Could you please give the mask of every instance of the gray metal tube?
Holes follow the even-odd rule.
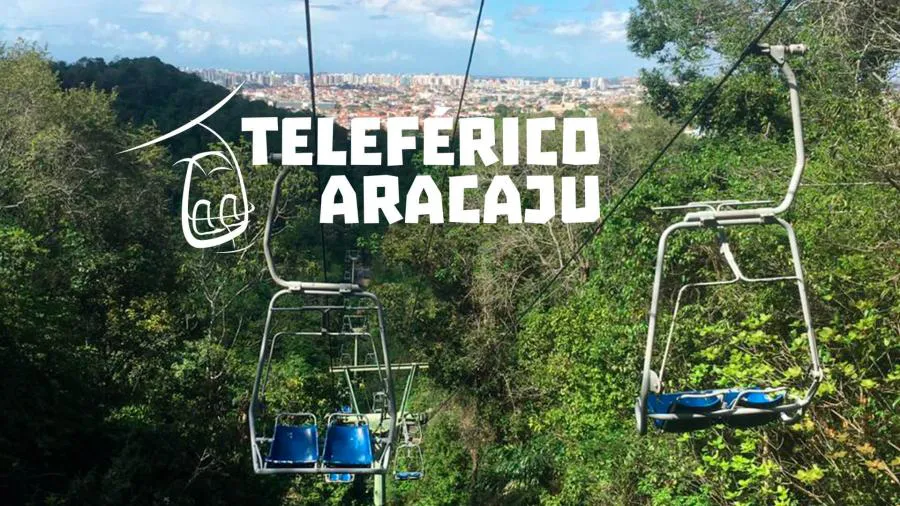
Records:
[[[649,318],[641,387],[638,402],[638,409],[646,413],[646,401],[650,386],[650,373],[652,362],[655,331],[661,286],[664,269],[665,249],[667,240],[670,234],[679,229],[686,228],[698,228],[703,225],[699,222],[689,222],[683,221],[674,224],[665,229],[659,240],[658,247]]]
[[[790,247],[802,312],[807,329],[809,349],[812,369],[811,373],[815,380],[821,380],[824,375],[821,369],[816,337],[806,292],[804,277],[798,243],[793,227],[785,220],[777,218],[778,223],[786,230],[788,236]]]
[[[397,416],[395,400],[389,354],[387,342],[388,341],[383,307],[380,301],[373,293],[367,292],[363,292],[358,295],[370,299],[376,304],[379,327],[379,331],[381,335],[382,351],[384,358],[385,375],[383,379],[386,390],[388,403],[388,414],[390,418],[389,429],[385,450],[382,456],[382,467],[387,468],[390,462],[391,452],[394,441]]]
[[[287,168],[283,167],[279,172],[273,184],[273,189],[269,205],[263,238],[264,254],[268,270],[274,282],[281,287],[296,291],[318,290],[339,292],[358,291],[359,287],[354,284],[319,282],[287,281],[278,274],[274,262],[271,251],[271,230],[281,190],[281,186],[288,172]]]
[[[271,244],[270,246],[272,224],[275,214],[282,184],[288,172],[287,168],[282,167],[277,176],[273,184],[273,189],[268,210],[263,239],[264,253],[267,267],[272,278],[277,285],[287,288],[291,288],[291,285],[278,275],[271,253]]]
[[[248,411],[251,451],[251,455],[255,472],[259,473],[263,468],[262,457],[258,451],[255,424],[256,415],[255,411],[258,398],[261,377],[263,372],[263,364],[266,357],[266,344],[270,329],[273,312],[272,310],[278,298],[290,291],[288,290],[281,290],[274,295],[270,301],[260,349],[260,353]]]
[[[724,219],[738,219],[751,216],[770,215],[778,215],[788,210],[792,203],[800,184],[805,167],[805,151],[799,93],[796,77],[791,67],[783,58],[776,59],[787,82],[789,89],[793,133],[795,148],[795,163],[787,191],[781,203],[776,207],[757,209],[716,211],[705,211],[688,213],[685,219],[691,221],[701,220],[709,218]]]
[[[781,70],[789,86],[789,90],[795,149],[795,164],[793,173],[785,196],[781,203],[773,209],[773,214],[779,214],[785,212],[790,206],[799,187],[805,166],[805,154],[802,123],[799,92],[795,74],[786,61],[781,64]]]

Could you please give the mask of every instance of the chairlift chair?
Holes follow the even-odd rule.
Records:
[[[274,430],[268,455],[265,459],[266,464],[274,468],[307,467],[312,467],[316,465],[319,455],[317,425],[315,416],[310,413],[279,413],[276,417]],[[297,417],[302,419],[311,420],[299,425],[295,424],[284,423],[282,419],[290,417]]]
[[[350,314],[343,316],[343,328],[345,332],[354,332],[361,333],[366,330],[368,323],[368,317],[364,314]]]
[[[276,271],[270,246],[272,224],[281,186],[288,171],[282,169],[275,181],[264,233],[264,252],[270,276],[281,289],[270,299],[248,413],[253,469],[258,474],[322,474],[341,482],[347,474],[387,474],[395,439],[396,414],[383,308],[377,297],[356,284],[284,280]],[[373,329],[372,339],[385,370],[379,374],[379,388],[384,394],[387,437],[374,438],[363,416],[357,413],[334,413],[327,416],[325,440],[320,454],[315,416],[309,413],[291,414],[312,421],[300,425],[285,423],[286,414],[276,416],[272,438],[259,431],[265,411],[265,395],[277,340],[295,336],[326,340],[343,335],[342,331],[332,331],[327,323],[329,314],[343,314],[350,311],[366,318],[373,316],[377,324]],[[322,323],[317,329],[272,333],[276,316],[285,313],[321,315]],[[283,302],[292,299],[293,303]]]
[[[658,248],[640,393],[634,406],[639,434],[647,433],[648,419],[660,430],[670,432],[684,432],[702,429],[721,422],[735,427],[749,427],[780,420],[790,423],[799,419],[810,402],[823,378],[807,296],[798,244],[792,225],[780,217],[791,205],[800,183],[805,164],[800,102],[796,78],[785,57],[792,54],[803,54],[807,48],[802,45],[773,45],[759,44],[758,53],[767,55],[777,64],[788,84],[793,127],[796,161],[786,194],[779,205],[772,207],[769,201],[745,201],[729,200],[693,202],[686,205],[657,208],[655,210],[687,210],[683,220],[668,227],[661,235]],[[669,355],[678,312],[684,293],[691,288],[725,285],[740,282],[761,283],[791,281],[796,284],[808,339],[811,384],[801,398],[790,398],[786,388],[763,388],[755,387],[685,391],[664,393],[663,384],[665,365]],[[690,283],[679,288],[659,372],[652,370],[657,317],[667,241],[672,232],[683,230],[711,229],[716,231],[721,253],[734,276],[730,280]],[[793,275],[752,278],[743,274],[731,250],[726,232],[729,227],[771,225],[779,225],[785,230],[789,241]]]
[[[372,403],[371,408],[372,413],[383,413],[386,408],[387,398],[387,394],[383,391],[379,391],[374,394]]]
[[[345,342],[341,344],[338,362],[339,365],[344,366],[353,365],[354,360],[350,350],[350,344]]]
[[[417,445],[421,444],[423,437],[422,427],[416,414],[409,413],[404,415],[401,421],[401,428],[400,432],[404,439],[404,442],[412,443]]]
[[[422,479],[424,476],[424,459],[420,444],[409,442],[404,442],[397,447],[394,476],[395,480],[400,481],[413,481]]]
[[[371,435],[366,418],[361,414],[341,412],[330,414],[327,419],[327,427],[322,460],[326,466],[349,468],[364,468],[373,465],[373,447]]]

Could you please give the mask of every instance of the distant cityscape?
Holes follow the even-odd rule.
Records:
[[[636,77],[605,78],[599,77],[557,79],[553,78],[483,77],[470,77],[463,106],[463,115],[476,116],[499,114],[510,115],[545,113],[560,115],[578,108],[587,112],[607,110],[619,117],[626,116],[633,105],[640,102],[644,90]],[[336,118],[337,123],[346,127],[353,117],[377,117],[414,116],[420,118],[453,114],[457,107],[464,76],[435,74],[384,74],[322,73],[315,76],[317,108],[320,112]],[[245,83],[242,93],[247,99],[265,101],[272,105],[294,111],[309,110],[310,104],[308,74],[267,72],[245,72],[220,69],[201,69],[183,68],[207,81],[229,88]]]

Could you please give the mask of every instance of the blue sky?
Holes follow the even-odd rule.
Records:
[[[53,58],[71,61],[85,55],[109,58],[155,55],[178,66],[209,67],[251,70],[303,71],[307,68],[303,1],[245,0],[2,0],[0,7],[0,40],[10,41],[20,37],[46,44]],[[649,65],[628,51],[624,28],[634,0],[487,0],[472,70],[474,75],[611,77],[636,74],[638,68]],[[463,73],[479,0],[311,0],[316,72]]]

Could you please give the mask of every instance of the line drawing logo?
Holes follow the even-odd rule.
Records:
[[[120,152],[121,154],[141,149],[170,139],[196,126],[202,127],[216,138],[225,150],[209,150],[177,161],[174,165],[184,164],[186,168],[181,205],[181,226],[183,234],[189,245],[198,249],[213,248],[229,242],[236,248],[236,239],[245,232],[249,224],[249,216],[255,209],[249,202],[241,168],[230,146],[218,133],[203,122],[209,118],[238,93],[244,83],[241,83],[226,97],[196,118],[173,130],[149,141]],[[220,172],[234,171],[240,188],[240,197],[232,193],[225,193],[218,202],[218,216],[212,216],[212,202],[204,198],[198,198],[191,207],[191,182],[196,170],[208,177]],[[226,251],[218,251],[218,253],[235,253],[248,249],[250,245],[243,248]],[[215,166],[208,170],[202,165],[202,161]]]

